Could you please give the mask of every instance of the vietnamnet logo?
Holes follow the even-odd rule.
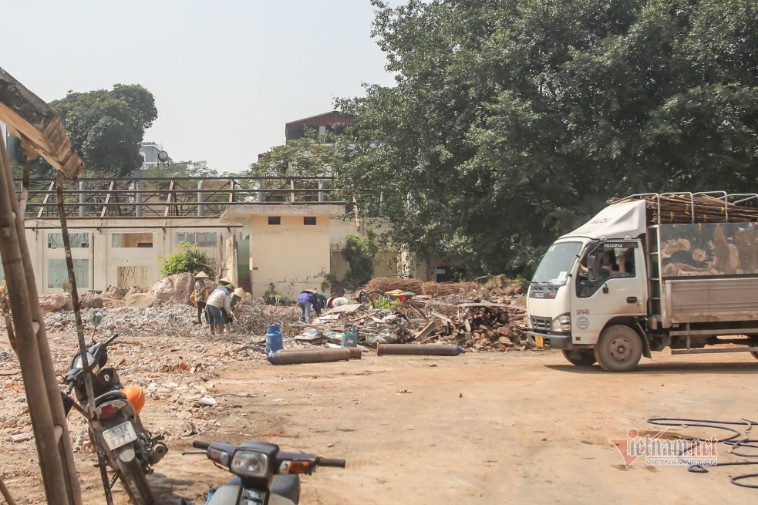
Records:
[[[684,465],[717,466],[717,448],[718,440],[715,434],[709,440],[680,438],[662,438],[667,429],[652,435],[648,434],[641,436],[637,430],[633,428],[627,431],[627,439],[608,439],[620,453],[627,469],[639,458],[644,458],[645,464],[652,466]]]

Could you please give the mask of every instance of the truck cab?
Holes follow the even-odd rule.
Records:
[[[597,360],[594,350],[604,330],[615,325],[635,326],[637,319],[645,317],[648,296],[645,272],[645,261],[641,239],[602,240],[587,238],[568,237],[560,239],[550,247],[535,273],[528,292],[527,307],[529,326],[528,338],[533,345],[546,348],[561,349],[568,360],[576,364],[592,364]],[[641,339],[627,336],[626,338],[617,338],[608,357],[612,360],[622,362],[627,366],[633,361],[635,366],[646,349]],[[618,367],[619,363],[610,362],[610,366]]]

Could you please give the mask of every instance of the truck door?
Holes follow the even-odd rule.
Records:
[[[593,344],[597,342],[598,336],[609,320],[619,316],[638,316],[646,314],[647,287],[645,265],[643,250],[639,240],[593,242],[585,251],[577,267],[575,289],[572,295],[572,332],[574,344]]]

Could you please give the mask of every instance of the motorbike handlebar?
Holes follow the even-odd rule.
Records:
[[[346,459],[331,458],[327,458],[317,457],[316,459],[316,463],[318,466],[333,467],[345,468],[346,464]]]
[[[104,346],[106,346],[108,345],[120,335],[117,333],[116,333],[111,336],[104,342]]]
[[[204,449],[208,450],[207,449],[210,445],[210,443],[197,440],[194,440],[192,444],[194,448]]]

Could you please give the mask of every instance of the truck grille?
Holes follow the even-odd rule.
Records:
[[[547,332],[552,329],[552,319],[548,317],[543,317],[531,316],[531,327],[533,330]]]

